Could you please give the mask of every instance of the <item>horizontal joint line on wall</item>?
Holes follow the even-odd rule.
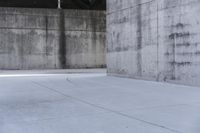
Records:
[[[44,17],[44,16],[47,17],[58,17],[58,18],[61,16],[57,15],[52,15],[38,14],[18,14],[14,13],[16,14],[1,13],[0,14],[1,15],[7,15],[5,16],[9,15],[14,16],[12,15],[16,16],[15,15],[23,16],[21,15],[26,16],[31,16]],[[72,18],[72,19],[75,18],[80,19],[78,18],[85,19],[91,19],[100,20],[105,18],[103,17],[86,17],[78,16],[74,17],[65,15],[65,18],[69,18],[67,19]],[[78,14],[74,14],[72,15],[76,15]]]
[[[142,3],[132,6],[121,9],[113,11],[107,13],[107,15],[113,14],[113,13],[122,11],[126,10],[137,7],[138,6],[139,6],[151,3],[157,0],[152,0],[147,2]]]
[[[58,29],[53,29],[39,28],[19,28],[5,27],[0,27],[0,30],[13,30],[11,29],[16,30],[44,30],[47,31],[45,30],[54,31],[61,31]],[[64,31],[77,31],[90,32],[103,32],[103,33],[107,31],[99,31],[85,30],[73,30],[67,29]]]

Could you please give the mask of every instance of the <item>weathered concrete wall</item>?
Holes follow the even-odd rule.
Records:
[[[44,69],[67,68],[96,68],[105,66],[105,11],[92,11],[70,10],[65,10],[61,11],[52,9],[31,9],[9,8],[0,8],[0,69]]]
[[[199,15],[200,9],[200,0],[128,0],[124,1],[120,0],[107,0],[107,6],[108,10],[107,17],[107,53],[108,51],[107,59],[108,75],[114,75],[142,79],[162,81],[191,85],[200,85],[200,19]]]

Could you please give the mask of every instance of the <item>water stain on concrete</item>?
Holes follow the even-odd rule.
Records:
[[[174,65],[179,67],[183,66],[187,66],[192,64],[192,62],[178,62],[174,61],[176,62],[169,62],[170,64],[174,66]]]
[[[63,10],[61,8],[59,11],[59,18],[60,16],[59,21],[60,21],[59,24],[59,33],[60,31],[59,36],[59,57],[60,67],[63,69],[67,68],[66,67],[66,43],[65,28],[65,15]]]
[[[142,47],[142,11],[141,2],[140,4],[141,0],[137,0],[136,2],[138,6],[137,7],[137,68],[138,76],[141,76],[142,74],[142,55],[141,51]]]
[[[170,39],[180,38],[185,37],[189,37],[190,35],[190,33],[188,32],[177,32],[175,33],[171,33],[169,36]]]

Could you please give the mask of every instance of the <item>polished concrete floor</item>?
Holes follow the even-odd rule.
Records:
[[[0,133],[200,133],[200,88],[196,87],[191,87],[162,83],[158,83],[146,81],[142,81],[112,77],[107,77],[104,71],[88,72],[79,71],[79,73],[67,71],[68,72],[51,71],[42,73],[35,71],[32,73],[27,71],[23,73],[23,71],[15,72],[7,71],[2,71],[0,74]]]

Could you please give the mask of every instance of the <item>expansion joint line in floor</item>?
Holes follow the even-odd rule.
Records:
[[[97,108],[102,109],[102,110],[110,112],[124,117],[134,120],[147,124],[152,126],[161,128],[175,133],[183,133],[183,132],[173,129],[167,127],[162,125],[151,122],[144,120],[138,118],[124,113],[117,111],[107,108],[103,107],[104,106],[97,105],[81,99],[79,98],[74,97],[70,95],[66,94],[55,89],[42,84],[34,81],[32,81],[32,83],[40,87],[45,88],[61,95],[65,97],[70,98],[77,101],[91,106]]]

